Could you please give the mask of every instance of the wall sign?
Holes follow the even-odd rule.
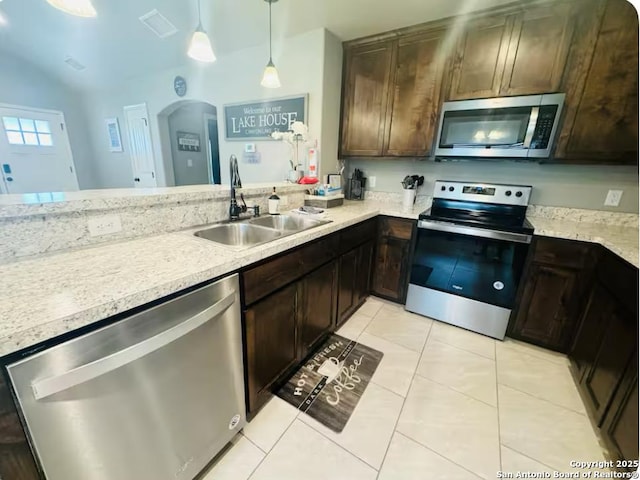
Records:
[[[183,132],[177,131],[177,142],[178,150],[183,151],[200,152],[200,138],[199,134]]]
[[[288,131],[292,123],[296,121],[306,122],[308,94],[297,96],[266,100],[247,103],[228,105],[224,106],[225,118],[225,136],[227,140],[245,140],[249,139],[262,140],[271,139],[271,133],[275,131]]]
[[[186,95],[187,89],[187,83],[185,79],[181,76],[176,76],[174,80],[174,90],[176,94],[180,97],[182,97]]]

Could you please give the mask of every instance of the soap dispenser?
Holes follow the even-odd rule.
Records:
[[[273,187],[273,191],[272,195],[268,198],[268,208],[269,214],[274,215],[278,215],[279,213],[279,206],[280,198],[277,196],[276,191],[276,187]]]

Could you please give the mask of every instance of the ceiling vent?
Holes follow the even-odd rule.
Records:
[[[86,66],[82,64],[71,56],[66,56],[64,62],[72,68],[78,71],[82,71],[86,69]]]
[[[160,38],[165,38],[177,33],[177,28],[165,17],[159,13],[157,9],[154,9],[138,18],[139,20]]]

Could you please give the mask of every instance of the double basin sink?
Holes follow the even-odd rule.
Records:
[[[214,242],[230,246],[239,247],[255,246],[322,225],[329,223],[331,221],[314,219],[301,216],[284,215],[257,217],[237,222],[220,224],[195,232],[194,235]]]

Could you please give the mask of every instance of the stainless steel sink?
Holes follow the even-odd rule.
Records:
[[[215,242],[227,245],[236,246],[252,246],[274,240],[282,236],[280,231],[246,223],[231,223],[218,225],[195,232],[194,235]]]
[[[282,231],[286,231],[294,233],[325,224],[330,222],[325,220],[320,220],[309,218],[302,216],[280,215],[271,215],[262,217],[250,219],[248,222],[253,225],[258,225]]]

